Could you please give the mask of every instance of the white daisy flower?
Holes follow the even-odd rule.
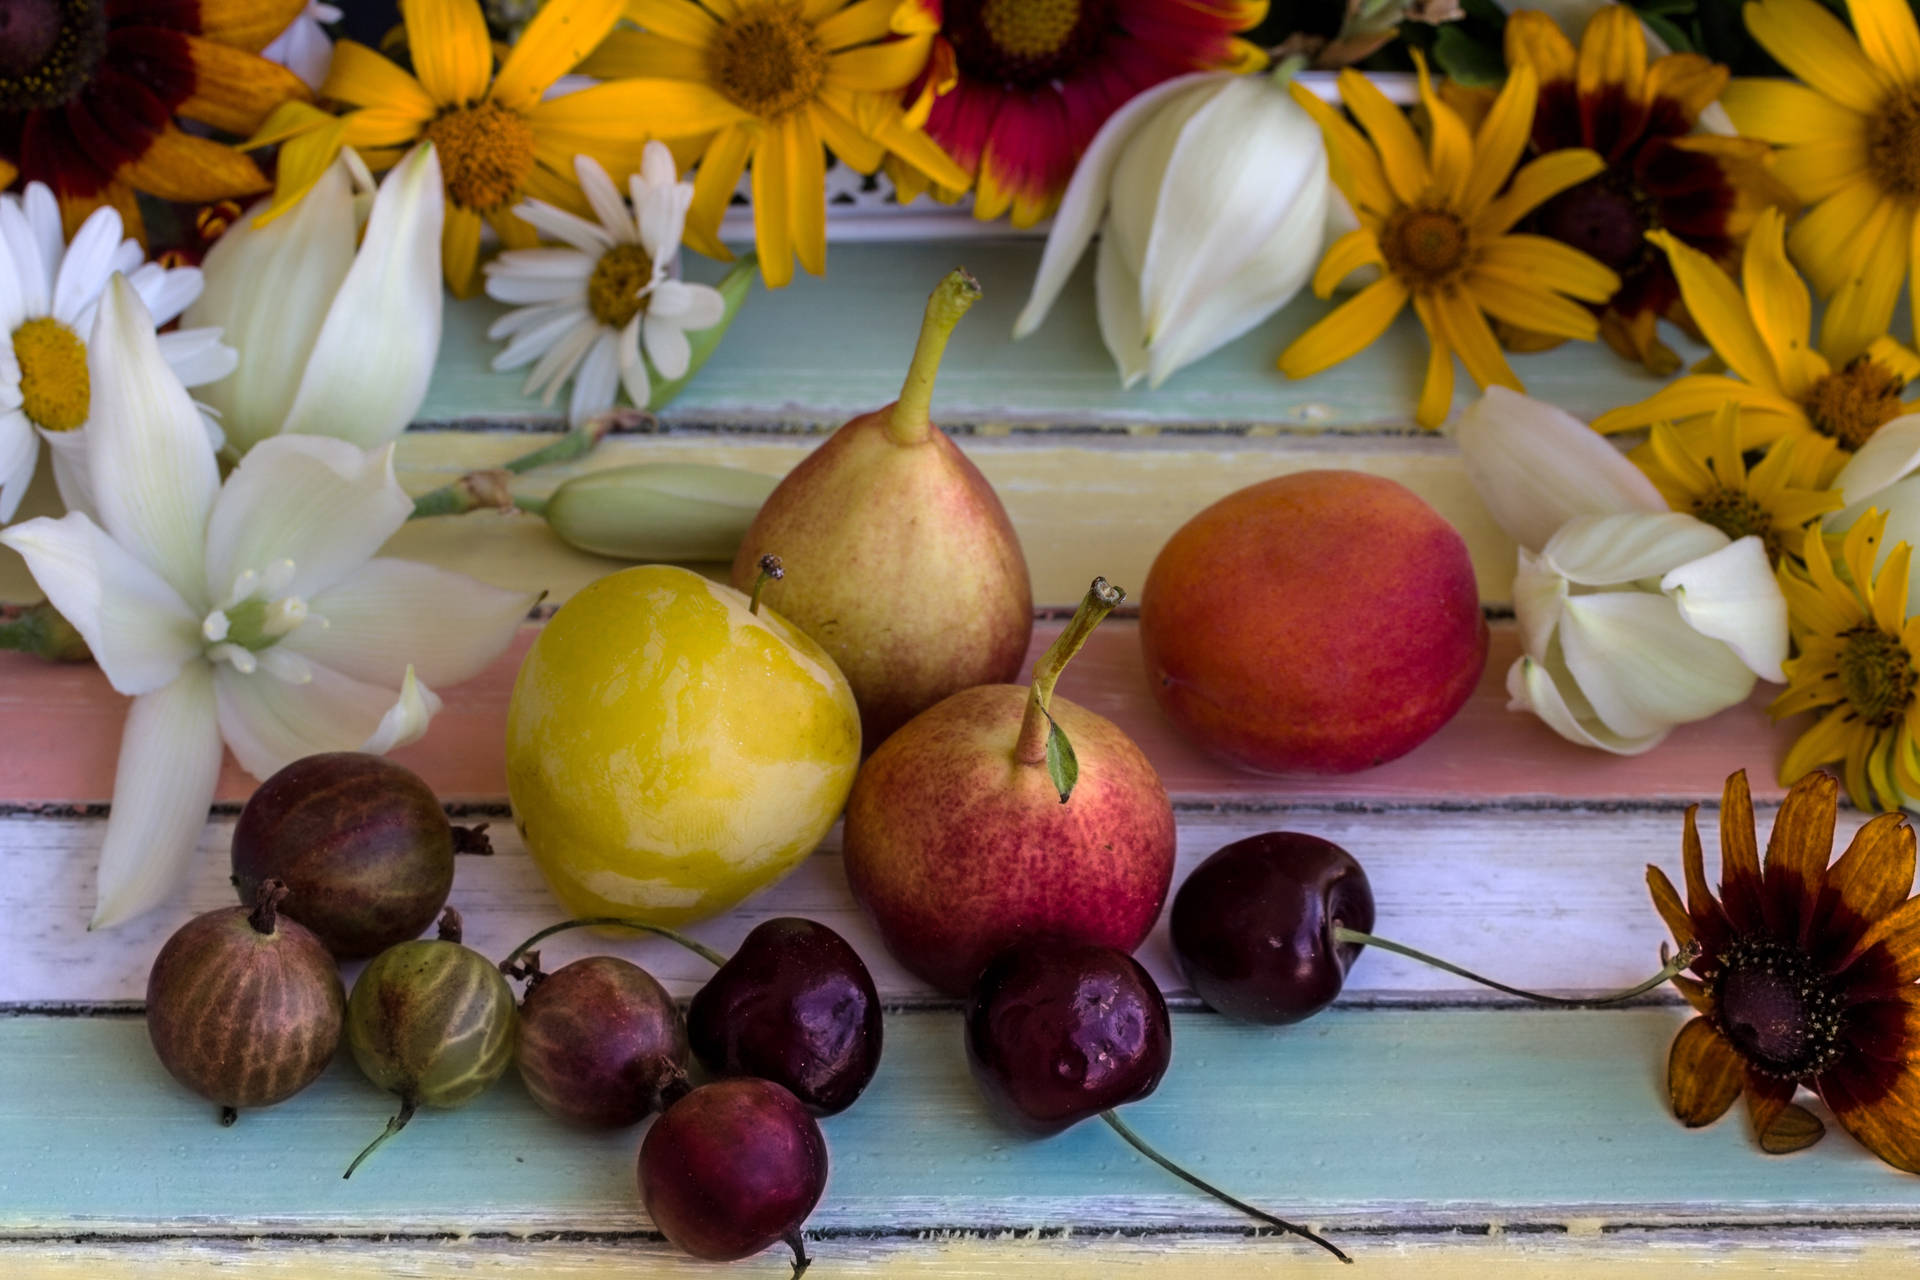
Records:
[[[711,328],[723,319],[726,304],[716,289],[674,278],[686,214],[693,194],[693,184],[678,180],[670,150],[657,141],[646,144],[641,171],[630,179],[631,207],[599,164],[587,156],[575,157],[576,174],[599,222],[591,222],[541,201],[525,201],[514,212],[541,232],[570,246],[507,251],[486,266],[488,295],[518,307],[490,326],[489,338],[510,340],[491,362],[496,371],[533,364],[524,388],[550,405],[561,386],[573,379],[568,415],[573,426],[612,406],[621,387],[636,407],[647,407],[651,390],[648,365],[668,381],[684,376],[692,358],[686,332]]]
[[[148,261],[138,241],[123,237],[121,216],[109,206],[94,210],[67,244],[56,199],[47,185],[35,182],[22,195],[0,194],[0,331],[11,339],[0,343],[0,524],[12,518],[34,473],[41,440],[51,448],[56,482],[68,510],[92,512],[85,456],[87,425],[93,407],[86,336],[92,333],[99,301],[114,273],[125,274],[158,328],[175,319],[202,291],[202,275],[197,267],[166,268]],[[225,377],[236,368],[238,353],[221,341],[220,328],[193,328],[159,335],[159,351],[184,386],[200,386]],[[202,422],[218,447],[219,429],[202,413]]]
[[[294,72],[308,87],[317,91],[325,80],[331,64],[333,46],[324,26],[341,21],[344,12],[334,5],[311,0],[305,10],[261,51],[261,56]]]

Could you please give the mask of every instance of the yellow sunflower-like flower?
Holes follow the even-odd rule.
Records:
[[[673,107],[656,89],[632,82],[610,82],[545,101],[545,92],[591,50],[621,17],[621,0],[548,0],[495,73],[493,50],[479,0],[406,0],[404,18],[413,75],[363,44],[338,41],[321,95],[351,108],[337,117],[299,104],[280,109],[249,145],[282,144],[274,203],[267,216],[275,216],[308,191],[343,146],[357,147],[377,170],[421,138],[435,143],[448,199],[441,253],[445,278],[456,295],[468,296],[478,288],[477,257],[483,221],[491,225],[508,248],[532,248],[539,234],[511,211],[527,196],[585,214],[589,210],[573,175],[575,154],[591,156],[619,182],[639,167],[649,123]]]
[[[707,0],[627,0],[626,13],[645,30],[615,32],[581,69],[589,75],[631,77],[657,95],[660,104],[645,122],[663,140],[700,139],[683,158],[701,157],[686,228],[688,243],[708,256],[731,257],[717,239],[721,218],[749,163],[757,246],[763,278],[771,288],[791,282],[794,257],[813,275],[825,272],[826,246],[825,147],[858,172],[873,173],[890,152],[936,185],[965,188],[971,178],[909,119],[900,94],[926,66],[939,21],[912,0]]]
[[[1774,443],[1759,462],[1750,469],[1739,443],[1739,407],[1729,400],[1715,413],[1706,450],[1690,444],[1670,423],[1655,423],[1649,442],[1629,455],[1674,510],[1689,513],[1736,539],[1749,535],[1758,536],[1776,568],[1784,555],[1800,556],[1808,525],[1845,505],[1840,492],[1819,488],[1818,480],[1836,446],[1829,438],[1814,436],[1784,438]]]
[[[1591,340],[1598,332],[1597,318],[1579,302],[1599,303],[1612,296],[1621,281],[1611,269],[1553,239],[1510,232],[1515,223],[1541,203],[1602,171],[1602,159],[1590,150],[1565,150],[1546,155],[1513,172],[1529,136],[1538,84],[1530,68],[1516,67],[1475,133],[1434,92],[1423,60],[1419,62],[1420,95],[1432,132],[1425,153],[1409,121],[1364,75],[1348,69],[1339,76],[1340,95],[1372,143],[1337,111],[1295,82],[1292,94],[1323,128],[1334,179],[1358,214],[1361,226],[1332,244],[1312,281],[1316,295],[1324,298],[1357,267],[1377,265],[1381,277],[1298,337],[1280,356],[1279,367],[1292,378],[1306,377],[1347,359],[1375,340],[1410,301],[1429,337],[1430,355],[1415,418],[1424,427],[1438,427],[1451,405],[1456,352],[1477,384],[1522,390],[1486,317],[1540,333]]]
[[[1911,550],[1904,542],[1893,547],[1876,573],[1875,566],[1886,522],[1885,514],[1871,510],[1845,533],[1841,554],[1845,577],[1836,571],[1824,537],[1809,537],[1804,544],[1804,571],[1784,565],[1778,575],[1787,602],[1796,655],[1786,662],[1787,687],[1769,709],[1775,718],[1816,711],[1820,718],[1796,740],[1781,767],[1781,782],[1792,783],[1823,764],[1842,761],[1847,788],[1856,807],[1901,808],[1920,801],[1920,698],[1915,695],[1920,672],[1920,622],[1907,612]]]
[[[1696,449],[1708,415],[1730,399],[1742,406],[1740,448],[1756,448],[1788,436],[1823,435],[1839,446],[1829,458],[1822,483],[1886,424],[1920,406],[1900,399],[1901,392],[1920,372],[1920,357],[1883,335],[1865,343],[1837,326],[1831,307],[1823,319],[1818,349],[1810,346],[1811,302],[1807,288],[1786,258],[1783,215],[1771,208],[1759,214],[1744,250],[1741,286],[1707,256],[1661,231],[1649,236],[1669,257],[1687,309],[1730,373],[1684,375],[1641,402],[1604,413],[1592,425],[1606,433],[1637,429],[1662,421],[1678,421]]]
[[[1813,0],[1758,0],[1743,9],[1749,31],[1772,56],[1806,83],[1756,79],[1734,81],[1721,98],[1741,133],[1783,144],[1772,171],[1799,199],[1815,206],[1792,230],[1792,253],[1823,297],[1832,299],[1825,323],[1836,344],[1854,354],[1886,331],[1903,282],[1908,278],[1916,213],[1920,206],[1920,32],[1906,0],[1848,0],[1855,34]]]

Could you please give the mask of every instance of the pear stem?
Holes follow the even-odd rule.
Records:
[[[1653,976],[1631,987],[1598,997],[1572,998],[1554,996],[1514,987],[1483,976],[1412,947],[1337,924],[1334,929],[1335,942],[1372,946],[1407,957],[1483,986],[1540,1004],[1568,1008],[1595,1008],[1626,1002],[1671,980],[1699,958],[1701,951],[1700,943],[1691,942],[1684,946]]]
[[[1067,664],[1083,646],[1094,630],[1126,597],[1125,590],[1110,584],[1102,577],[1096,577],[1067,626],[1036,663],[1025,712],[1015,750],[1015,758],[1020,764],[1034,766],[1045,765],[1047,757],[1046,744],[1052,725],[1050,708],[1054,687]]]
[[[1101,1118],[1126,1142],[1149,1160],[1205,1194],[1259,1221],[1307,1240],[1323,1248],[1344,1263],[1352,1263],[1352,1258],[1332,1243],[1309,1229],[1287,1221],[1238,1199],[1213,1186],[1158,1152],[1109,1109],[1100,1113]]]
[[[728,959],[726,955],[670,928],[632,919],[605,916],[573,919],[546,927],[519,944],[500,964],[501,971],[506,972],[522,954],[546,938],[562,932],[584,927],[621,927],[665,938],[702,957],[717,967],[725,964]]]
[[[931,397],[940,362],[955,325],[981,295],[979,283],[962,268],[956,268],[941,281],[930,297],[912,361],[900,395],[883,427],[890,442],[903,447],[922,444],[931,437]]]

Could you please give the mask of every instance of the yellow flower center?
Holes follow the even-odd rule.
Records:
[[[107,25],[105,6],[100,0],[0,0],[0,112],[16,112],[59,106],[73,99],[91,78],[104,50]]]
[[[464,209],[486,213],[501,208],[519,196],[535,162],[534,132],[527,119],[488,100],[475,105],[448,110],[427,125],[425,135],[436,147],[448,198]]]
[[[1869,118],[1867,133],[1867,155],[1869,168],[1881,188],[1889,194],[1905,197],[1920,195],[1920,86],[1909,85],[1896,90],[1882,102],[1879,111]]]
[[[1034,58],[1055,54],[1064,47],[1080,22],[1081,6],[1078,0],[984,0],[982,22],[990,38],[1004,51],[1017,57]]]
[[[590,310],[599,324],[622,329],[645,304],[640,292],[651,282],[654,266],[651,257],[639,245],[619,244],[601,256],[590,277],[588,285],[588,302]]]
[[[12,346],[19,369],[23,413],[38,426],[49,431],[62,432],[78,429],[88,421],[90,403],[90,382],[85,344],[71,329],[49,316],[27,320],[12,334]]]
[[[1903,383],[1897,374],[1867,357],[1861,355],[1840,370],[1822,377],[1808,392],[1803,406],[1815,428],[1850,450],[1858,450],[1886,423],[1904,411],[1899,396]]]
[[[744,11],[725,25],[710,47],[710,73],[720,92],[741,108],[764,119],[778,119],[813,100],[824,82],[829,53],[813,25],[806,20],[798,5],[769,3]]]
[[[1691,510],[1696,517],[1736,540],[1748,536],[1760,537],[1770,561],[1777,561],[1781,548],[1772,516],[1745,490],[1722,487],[1693,497]]]
[[[1469,262],[1470,244],[1468,227],[1460,218],[1446,210],[1402,209],[1388,219],[1380,235],[1381,250],[1391,272],[1415,288],[1430,287],[1445,283],[1459,274]]]
[[[1916,682],[1911,657],[1900,638],[1871,625],[1862,625],[1842,634],[1845,644],[1837,660],[1837,673],[1849,704],[1862,721],[1875,728],[1884,728],[1897,722],[1906,712],[1912,700]]]

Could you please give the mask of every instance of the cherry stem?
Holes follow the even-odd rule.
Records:
[[[670,928],[636,920],[616,917],[591,917],[573,919],[544,928],[521,943],[499,964],[503,974],[526,951],[548,937],[569,930],[588,927],[620,927],[651,934],[670,940],[707,960],[717,967],[727,963],[728,956]]]
[[[1096,577],[1066,627],[1035,665],[1026,708],[1015,750],[1015,760],[1024,765],[1044,765],[1047,758],[1046,745],[1052,726],[1051,701],[1055,685],[1067,664],[1081,649],[1094,630],[1126,597],[1125,589],[1112,585],[1103,577]]]
[[[385,1127],[353,1160],[343,1174],[343,1180],[350,1178],[360,1165],[376,1150],[406,1127],[416,1112],[416,1105],[412,1100],[403,1099],[400,1111],[388,1121]]]
[[[271,878],[261,883],[256,893],[255,904],[248,917],[250,926],[260,935],[271,935],[276,932],[278,905],[289,896],[289,889],[281,879]]]
[[[769,581],[784,579],[785,572],[781,559],[776,555],[769,553],[761,557],[758,563],[760,571],[754,583],[750,596],[749,611],[757,617],[764,588]]]
[[[1102,1119],[1124,1140],[1146,1158],[1200,1191],[1253,1218],[1285,1232],[1301,1237],[1323,1248],[1344,1263],[1352,1263],[1352,1258],[1335,1245],[1313,1231],[1282,1219],[1236,1198],[1201,1179],[1157,1151],[1125,1123],[1112,1109],[1100,1112]]]
[[[790,1280],[798,1280],[811,1267],[811,1260],[806,1254],[803,1234],[796,1228],[782,1239],[794,1253],[793,1266]]]
[[[1411,947],[1367,933],[1335,924],[1334,937],[1337,942],[1372,946],[1407,957],[1497,991],[1541,1004],[1567,1008],[1596,1008],[1625,1002],[1667,983],[1699,958],[1702,949],[1696,941],[1684,946],[1653,976],[1631,987],[1598,997],[1576,998],[1553,996],[1507,985]]]
[[[955,325],[981,295],[979,283],[963,268],[956,268],[939,283],[929,298],[918,340],[901,393],[882,427],[889,440],[900,447],[925,443],[931,436],[931,397],[940,362]]]

